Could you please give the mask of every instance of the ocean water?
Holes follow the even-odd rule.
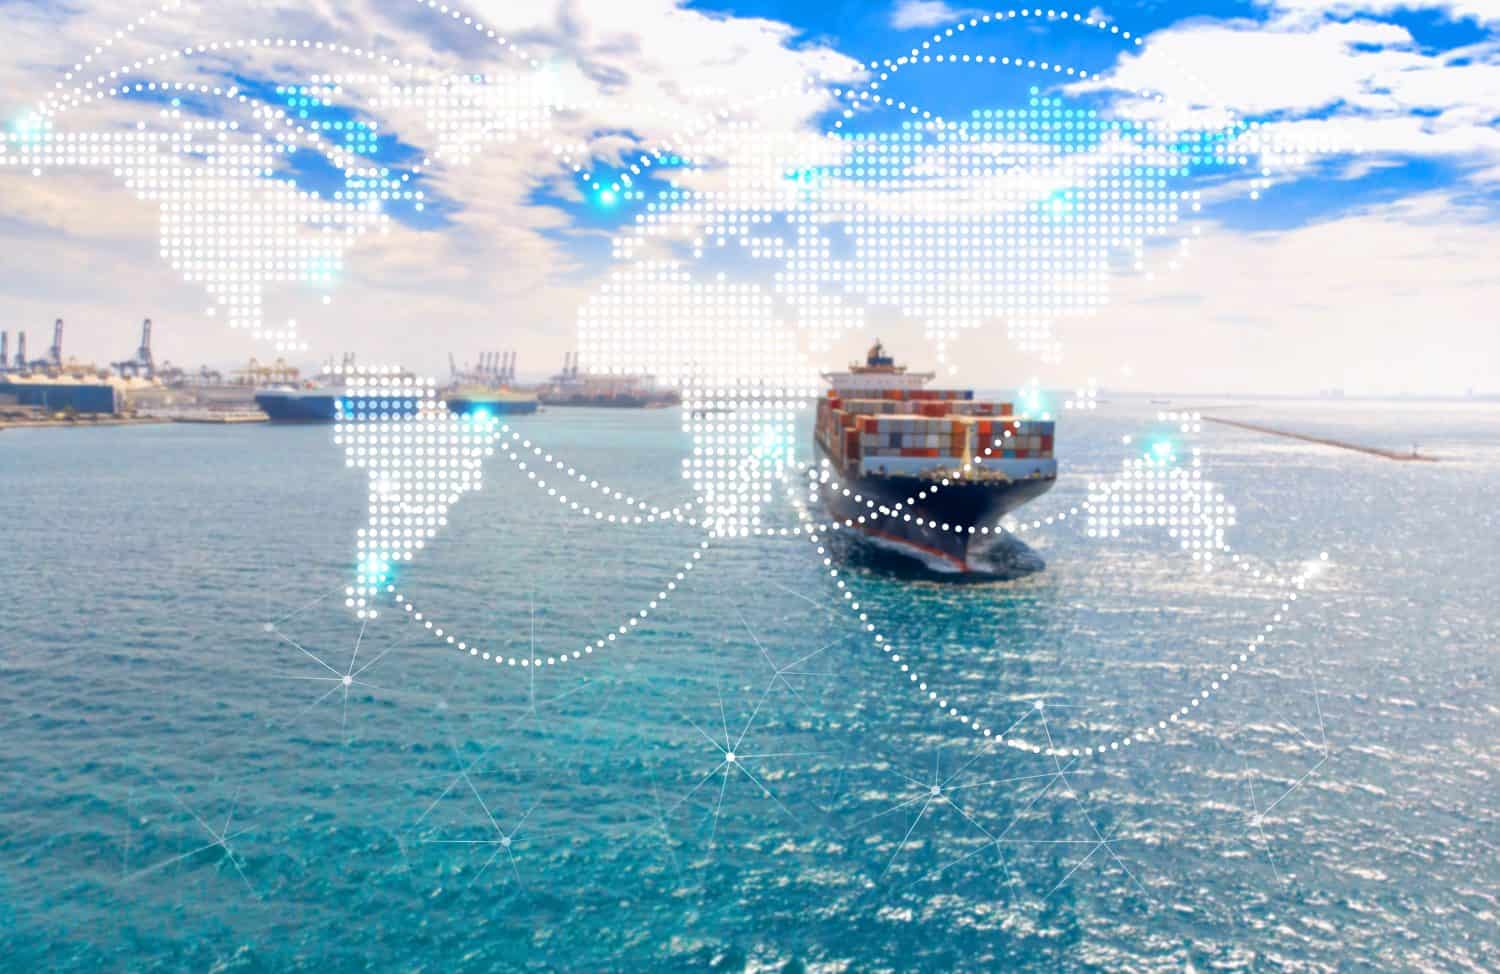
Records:
[[[1398,463],[1213,425],[1199,437],[1205,473],[1238,509],[1230,544],[1263,577],[1323,566],[1287,613],[1272,585],[1231,564],[1203,573],[1159,531],[1090,540],[1078,515],[1024,533],[1048,568],[1017,581],[957,586],[824,562],[807,540],[777,535],[709,545],[691,525],[584,519],[530,480],[539,457],[497,455],[444,530],[396,580],[424,621],[390,605],[363,627],[343,603],[367,488],[320,428],[169,426],[0,432],[0,970],[990,971],[995,970],[1494,970],[1500,953],[1500,406],[1221,401],[1212,412],[1441,457],[1439,464]],[[635,502],[685,505],[677,414],[577,410],[514,420],[517,433]],[[1120,400],[1059,424],[1060,485],[1024,512],[1028,521],[1067,511],[1120,467],[1122,435],[1152,430],[1154,405]],[[911,683],[844,604],[838,584],[949,706],[1020,742],[1078,750],[1118,739],[1185,706],[1282,613],[1252,659],[1151,742],[1097,755],[1050,757],[974,735]],[[558,656],[618,635],[578,661],[532,669],[468,657],[425,629],[431,622],[500,656]],[[573,497],[618,515],[626,504],[574,483]],[[779,499],[766,514],[771,529],[797,523]]]

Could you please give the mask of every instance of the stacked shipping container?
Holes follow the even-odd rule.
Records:
[[[973,400],[971,390],[885,390],[880,398],[842,399],[832,392],[819,402],[816,436],[842,470],[866,458],[902,457],[933,459],[932,467],[956,468],[977,458],[1052,458],[1054,423],[1015,418],[1010,403]]]

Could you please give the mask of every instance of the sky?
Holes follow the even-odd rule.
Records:
[[[296,320],[309,349],[288,356],[303,364],[350,350],[443,376],[450,353],[465,362],[482,351],[517,348],[522,377],[549,374],[576,343],[577,313],[611,272],[610,236],[628,230],[674,173],[670,151],[626,193],[611,192],[608,180],[643,152],[675,143],[683,124],[735,103],[755,130],[787,138],[824,133],[841,117],[830,87],[873,80],[871,65],[941,39],[947,51],[1039,60],[1088,70],[1088,79],[1057,75],[1040,82],[1042,93],[1080,105],[1125,106],[1144,88],[1211,128],[1229,117],[1254,120],[1281,136],[1338,147],[1258,184],[1253,168],[1204,181],[1188,257],[1151,245],[1144,266],[1112,275],[1108,302],[1090,316],[1056,322],[1062,360],[1040,363],[1011,345],[999,319],[972,329],[952,351],[952,381],[992,389],[1027,380],[1153,391],[1295,394],[1338,386],[1352,395],[1499,393],[1500,248],[1500,0],[1142,0],[1065,11],[1130,33],[1087,29],[1039,8],[949,36],[950,27],[1017,8],[970,8],[932,0],[853,2],[598,0],[476,3],[461,10],[406,0],[217,3],[208,6],[0,0],[12,41],[0,59],[0,108],[15,130],[43,97],[136,62],[138,77],[228,86],[338,128],[339,135],[379,131],[378,162],[422,191],[422,203],[391,202],[389,231],[354,241],[335,280],[319,287],[289,286],[266,294],[267,317]],[[103,363],[133,351],[141,317],[154,318],[157,356],[190,367],[275,358],[275,351],[205,314],[205,293],[163,257],[158,211],[104,168],[56,166],[39,175],[0,167],[0,327],[26,330],[33,355],[47,346],[52,318],[66,319],[68,353]],[[462,24],[468,16],[509,38],[574,104],[545,139],[497,140],[463,159],[414,168],[446,138],[442,116],[379,108],[353,97],[310,108],[289,101],[316,76],[371,71],[369,62],[323,51],[229,47],[238,38],[307,38],[350,45],[456,77],[517,71],[514,57]],[[1031,74],[940,70],[916,63],[887,82],[885,92],[953,119],[1024,103],[1038,83]],[[205,119],[227,117],[213,101],[146,93],[92,103],[58,124],[93,131],[157,124],[164,108]],[[879,333],[903,360],[929,367],[934,355],[918,324],[877,313],[873,330],[847,334],[825,352],[833,368]],[[272,177],[326,195],[342,188],[342,174],[314,154],[300,152]],[[604,183],[581,182],[550,146],[562,138]],[[815,73],[826,87],[755,101]],[[183,47],[204,48],[188,58],[156,59]],[[855,120],[874,127],[894,125],[873,115]]]

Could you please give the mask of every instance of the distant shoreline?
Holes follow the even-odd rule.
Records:
[[[20,429],[85,428],[173,424],[235,425],[268,422],[268,417],[261,413],[241,412],[229,412],[223,413],[204,412],[169,415],[124,416],[89,414],[60,418],[28,418],[22,419],[0,418],[0,430]]]

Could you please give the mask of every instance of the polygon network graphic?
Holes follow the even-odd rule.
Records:
[[[906,882],[901,863],[940,812],[975,839],[973,849],[918,871],[930,890],[977,862],[1036,872],[1041,904],[1084,865],[1119,869],[1144,897],[1150,895],[1088,812],[1072,860],[1024,859],[1021,832],[983,817],[975,799],[998,779],[1057,787],[1040,802],[1078,801],[1069,775],[1111,763],[1151,762],[1163,742],[1213,726],[1215,703],[1277,652],[1331,560],[1313,534],[1306,550],[1268,551],[1253,541],[1266,509],[1248,510],[1216,473],[1214,439],[1198,409],[1162,402],[1144,420],[1121,412],[1099,466],[1068,471],[1070,421],[1111,414],[1101,382],[1067,383],[1069,356],[1101,333],[1122,280],[1190,280],[1214,207],[1276,208],[1277,182],[1353,152],[1328,129],[1236,114],[1184,69],[1174,94],[1130,87],[1116,66],[1158,57],[1145,38],[1089,6],[958,10],[914,44],[751,91],[654,91],[495,24],[491,6],[390,0],[407,35],[299,32],[299,4],[266,5],[254,37],[221,32],[212,5],[173,0],[107,30],[0,139],[0,185],[90,173],[153,212],[162,260],[202,304],[194,329],[253,340],[266,356],[304,354],[358,286],[360,264],[389,240],[469,231],[449,201],[482,202],[496,168],[586,224],[595,272],[574,274],[565,322],[575,372],[603,381],[646,376],[676,391],[684,452],[648,471],[622,471],[584,441],[549,441],[548,427],[484,408],[455,413],[439,381],[404,364],[448,352],[440,324],[413,321],[399,348],[376,342],[319,378],[342,390],[327,447],[356,481],[364,517],[337,577],[296,565],[346,608],[347,646],[312,648],[291,611],[267,613],[266,639],[307,669],[311,704],[338,708],[341,740],[380,718],[358,704],[386,692],[384,632],[397,625],[437,680],[502,683],[527,697],[506,720],[544,727],[555,681],[623,679],[683,612],[736,638],[765,676],[742,709],[724,697],[678,722],[707,762],[677,797],[654,794],[642,835],[700,807],[718,837],[721,808],[738,792],[779,805],[777,760],[813,761],[845,727],[790,751],[757,749],[759,728],[778,707],[808,705],[841,684],[921,712],[897,797],[864,820],[900,839],[871,881]],[[939,614],[907,619],[902,595],[848,551],[865,539],[922,549],[918,586],[966,586],[968,570],[987,563],[1002,580],[1032,576],[1053,544],[1103,565],[1166,550],[1129,612],[1142,646],[1175,640],[1176,613],[1146,611],[1162,593],[1191,593],[1199,612],[1224,619],[1189,680],[1174,662],[1140,683],[1150,717],[1088,719],[1065,738],[1054,733],[1069,704],[989,683],[982,664],[954,668],[952,643],[984,638]],[[499,801],[477,767],[494,758],[455,748],[455,766],[416,824],[430,842],[475,849],[481,881],[534,885],[525,850],[548,813]],[[542,570],[492,591],[444,573],[442,553],[481,535],[472,506],[489,498],[482,542],[501,557],[527,525],[508,521],[498,483],[564,564],[600,538],[623,538],[644,556],[610,578]],[[983,337],[1004,337],[998,393],[964,391],[954,377]],[[203,813],[214,847],[256,893],[257,877],[232,847],[234,811],[221,829]],[[605,598],[609,615],[539,617],[538,599]],[[796,561],[800,587],[757,585],[759,558]],[[1062,644],[1087,658],[1100,625],[1083,605]],[[805,644],[776,645],[770,632],[811,604]],[[482,835],[445,819],[460,800],[482,809]],[[985,508],[984,492],[1031,482],[1016,501]],[[984,772],[997,754],[1030,763],[1013,775]],[[738,570],[746,612],[717,586]],[[524,604],[519,623],[495,624],[490,609]],[[881,724],[879,710],[860,710],[850,725]],[[1027,850],[1065,840],[1026,833]],[[848,365],[850,341],[869,351]]]

